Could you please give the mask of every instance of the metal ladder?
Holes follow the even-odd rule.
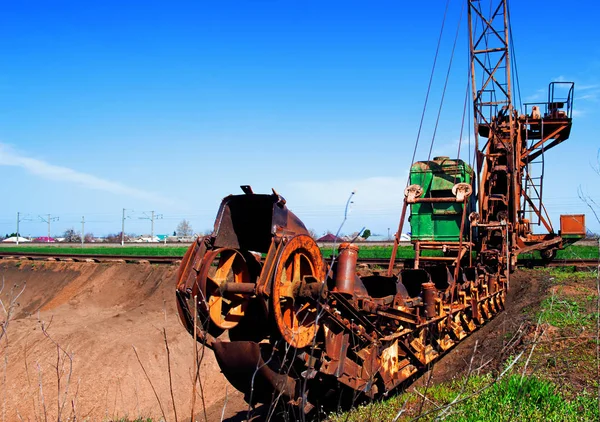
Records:
[[[525,168],[525,178],[524,191],[539,211],[542,211],[543,207],[543,182],[545,166],[544,163],[544,143],[537,150],[541,150],[541,153],[535,161],[529,162]],[[524,216],[527,216],[531,224],[541,225],[541,214],[536,213],[525,199],[523,199],[522,209]],[[541,126],[541,135],[543,139],[544,125],[542,119]],[[533,146],[535,139],[532,139],[530,143],[529,148]],[[526,142],[529,143],[527,135],[530,130],[526,130]],[[527,119],[526,124],[528,129],[529,123]]]

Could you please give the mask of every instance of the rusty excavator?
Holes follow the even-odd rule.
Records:
[[[556,250],[586,234],[582,215],[561,216],[561,230],[556,234],[542,202],[543,159],[545,152],[569,138],[572,122],[574,83],[551,82],[547,102],[526,105],[521,115],[514,106],[512,88],[509,12],[506,0],[492,0],[483,8],[482,1],[468,0],[471,83],[475,136],[474,169],[463,160],[437,157],[412,164],[398,228],[387,272],[359,278],[356,269],[359,247],[351,243],[340,243],[337,258],[327,262],[301,220],[287,208],[285,199],[273,190],[272,194],[255,194],[249,186],[242,186],[243,194],[226,196],[220,205],[212,234],[196,239],[184,256],[177,277],[176,296],[180,317],[186,329],[200,343],[213,350],[222,372],[234,387],[244,393],[247,403],[282,403],[302,416],[328,402],[338,403],[343,394],[352,398],[377,398],[407,384],[455,345],[504,309],[506,294],[519,254],[537,251],[550,260]],[[409,217],[415,259],[399,268],[394,261],[407,213]],[[544,226],[547,234],[533,234],[534,225]]]

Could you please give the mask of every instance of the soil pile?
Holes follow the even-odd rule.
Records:
[[[78,419],[101,420],[148,417],[159,420],[164,413],[167,420],[175,420],[172,395],[179,419],[190,419],[194,370],[194,342],[180,322],[177,313],[174,290],[177,267],[142,264],[111,264],[50,262],[0,261],[0,275],[5,283],[0,298],[5,307],[9,306],[11,296],[24,289],[14,308],[6,335],[0,343],[0,356],[6,364],[5,379],[1,381],[0,398],[4,420],[56,420],[59,413],[64,420],[76,415]],[[524,309],[539,306],[544,285],[541,275],[517,272],[511,278],[511,287],[506,303],[507,309],[462,342],[434,366],[433,374],[422,376],[415,385],[431,382],[437,383],[464,374],[473,358],[473,367],[500,365],[511,351],[507,346],[514,332],[526,331]],[[224,418],[243,419],[247,407],[241,395],[223,377],[211,351],[205,349],[201,364],[202,391],[199,387],[193,416],[198,420],[219,421],[225,404]],[[172,389],[170,385],[164,334],[168,340]]]
[[[413,386],[420,387],[429,383],[436,384],[465,376],[470,368],[477,373],[501,370],[507,357],[519,351],[524,340],[534,329],[530,315],[532,309],[537,309],[545,295],[547,287],[546,280],[548,276],[540,272],[528,271],[516,271],[510,277],[510,286],[505,303],[505,309],[479,329],[462,341],[451,351],[435,364],[432,371],[425,373]]]
[[[193,340],[181,325],[177,313],[174,290],[177,267],[151,265],[8,261],[0,263],[0,275],[4,280],[4,287],[0,295],[3,305],[7,308],[12,296],[23,290],[14,307],[5,338],[1,341],[0,354],[6,370],[0,395],[4,420],[54,420],[71,418],[97,420],[146,417],[160,418],[164,412],[167,420],[175,420],[170,386],[164,335],[166,331],[170,354],[172,391],[179,418],[190,419],[194,365]],[[208,420],[220,420],[221,406],[227,392],[230,414],[242,409],[244,405],[240,394],[230,386],[222,375],[211,351],[206,348],[201,364],[202,398],[199,390],[194,412],[199,420],[204,420],[203,403],[208,412]]]

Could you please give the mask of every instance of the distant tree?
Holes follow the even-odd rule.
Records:
[[[66,230],[65,231],[62,236],[63,237],[65,242],[80,242],[81,238],[79,234],[72,228]]]
[[[315,240],[319,238],[320,237],[314,229],[308,229],[309,236]]]
[[[369,229],[365,229],[362,233],[361,237],[365,239],[365,240],[369,238],[372,234],[370,230]]]
[[[84,241],[87,243],[89,243],[94,241],[94,237],[93,233],[86,233],[84,237]]]
[[[176,231],[176,235],[179,236],[192,236],[193,234],[193,230],[190,223],[187,220],[183,219],[177,226]]]
[[[110,234],[106,236],[106,241],[110,243],[120,243],[121,241],[121,232],[114,234]],[[125,242],[129,241],[130,237],[128,234],[125,234],[124,239]]]
[[[118,234],[112,233],[107,235],[106,234],[105,241],[111,243],[115,243],[118,241],[120,241],[120,233]]]

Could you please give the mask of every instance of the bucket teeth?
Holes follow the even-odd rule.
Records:
[[[444,337],[437,339],[436,340],[436,341],[438,345],[443,351],[447,351],[448,350],[455,345],[455,343],[450,337],[447,333]]]

